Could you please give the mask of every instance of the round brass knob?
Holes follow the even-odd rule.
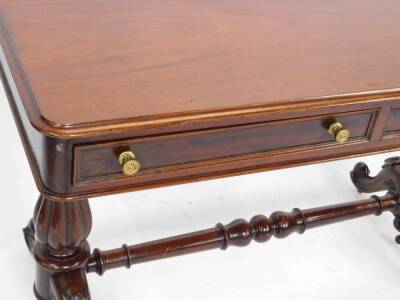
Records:
[[[350,131],[347,129],[343,128],[342,124],[340,122],[336,122],[332,124],[331,124],[329,128],[329,133],[334,136],[335,136],[336,141],[339,143],[342,143],[347,142],[350,136]]]
[[[126,151],[122,153],[119,156],[118,160],[122,167],[122,170],[125,175],[131,176],[137,174],[140,169],[140,162],[135,159],[135,154],[131,151]]]

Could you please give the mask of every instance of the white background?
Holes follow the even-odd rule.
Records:
[[[302,235],[295,234],[283,240],[272,239],[266,244],[254,243],[245,248],[232,247],[225,251],[216,250],[133,266],[130,270],[122,269],[108,271],[101,277],[95,274],[87,275],[93,299],[175,299],[258,299],[376,299],[380,297],[390,300],[400,296],[400,246],[394,243],[396,232],[392,225],[392,217],[389,212],[379,217],[371,216],[311,230]],[[369,197],[357,193],[350,180],[349,173],[355,163],[361,160],[368,163],[373,174],[377,173],[385,157],[400,155],[398,152],[309,166],[242,176],[92,199],[93,229],[89,239],[91,246],[106,249],[118,247],[124,243],[133,244],[214,226],[218,222],[227,223],[236,218],[249,218],[256,214],[269,214],[277,210],[290,211],[293,207],[306,208],[355,200]],[[2,88],[0,94],[0,131],[2,144],[0,148],[1,190],[0,246],[0,281],[1,299],[33,299],[32,288],[34,277],[34,263],[25,246],[22,230],[31,216],[38,194]]]

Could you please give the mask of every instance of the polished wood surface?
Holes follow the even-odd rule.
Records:
[[[252,240],[261,243],[267,242],[273,236],[279,239],[285,238],[294,233],[303,234],[306,230],[329,224],[374,214],[379,215],[386,211],[390,211],[396,216],[395,227],[398,222],[397,218],[399,214],[400,203],[398,194],[390,193],[382,197],[373,196],[369,199],[347,203],[302,210],[295,208],[289,213],[280,211],[272,213],[270,217],[259,215],[253,217],[249,222],[243,219],[238,219],[227,225],[218,224],[213,228],[130,246],[125,245],[120,248],[104,251],[95,249],[87,265],[87,272],[95,272],[102,276],[108,270],[120,267],[130,267],[135,264],[213,249],[220,249],[224,250],[231,246],[243,247],[249,245]]]
[[[33,218],[24,230],[25,240],[36,261],[36,279],[34,289],[37,300],[90,300],[90,294],[85,273],[96,273],[102,276],[107,270],[123,267],[129,268],[135,264],[218,248],[224,250],[231,246],[245,247],[253,240],[262,243],[269,241],[273,236],[279,239],[287,237],[295,232],[302,234],[308,229],[374,214],[378,216],[389,210],[394,216],[394,227],[400,232],[400,157],[394,157],[386,160],[380,173],[374,177],[370,177],[368,166],[363,163],[357,163],[350,175],[359,192],[374,192],[386,190],[387,194],[381,197],[374,195],[368,199],[302,210],[295,208],[290,212],[276,211],[269,217],[262,215],[255,216],[249,221],[238,219],[226,225],[219,223],[213,228],[171,237],[131,246],[125,244],[120,248],[103,251],[96,248],[90,256],[87,238],[92,228],[92,219],[88,201],[60,202],[48,199],[42,195],[36,205]],[[400,234],[395,239],[400,245]]]
[[[80,146],[75,147],[75,165],[74,184],[79,185],[96,183],[107,180],[126,179],[126,175],[121,172],[121,166],[115,156],[126,148],[132,150],[141,165],[140,171],[130,178],[134,181],[147,176],[143,180],[149,183],[157,178],[156,174],[160,172],[166,173],[173,171],[195,167],[201,164],[217,163],[222,160],[231,161],[247,158],[261,154],[266,155],[276,151],[293,151],[305,147],[322,149],[336,146],[335,138],[328,131],[328,127],[336,121],[341,121],[351,134],[348,144],[368,141],[371,128],[377,113],[376,110],[334,115],[329,115],[260,123],[186,133],[120,141],[103,144]]]
[[[12,92],[13,86],[7,79],[2,68],[2,77],[8,97],[32,170],[39,191],[47,197],[59,201],[90,198],[110,194],[196,181],[281,168],[362,155],[399,149],[399,133],[386,131],[390,117],[399,107],[400,94],[396,92],[335,98],[333,102],[329,99],[316,102],[309,106],[298,108],[283,106],[280,110],[240,116],[229,116],[212,120],[191,122],[124,132],[110,132],[104,135],[64,138],[45,135],[33,128],[22,107]],[[129,145],[133,140],[151,137],[168,138],[180,133],[190,135],[216,129],[253,125],[268,122],[284,121],[289,122],[301,118],[320,118],[326,120],[340,119],[343,114],[358,115],[368,111],[373,112],[374,116],[365,139],[351,140],[343,144],[327,143],[322,147],[314,142],[302,147],[296,147],[288,151],[279,150],[262,152],[252,155],[241,155],[215,160],[211,165],[206,161],[200,162],[196,166],[182,165],[176,170],[163,170],[151,174],[151,180],[147,180],[149,176],[122,176],[122,168],[116,180],[101,180],[78,186],[77,173],[81,168],[78,164],[79,150],[83,149],[107,147],[114,150],[116,154],[114,158],[109,157],[111,164],[116,164],[121,145]],[[260,147],[265,147],[265,140],[259,139]],[[300,135],[294,138],[299,141],[304,137]],[[181,147],[173,151],[185,151]],[[297,143],[294,141],[286,141],[285,143]]]
[[[400,88],[399,31],[400,6],[397,0],[355,0],[338,3],[329,1],[236,1],[134,1],[130,0],[102,1],[73,1],[29,0],[13,1],[1,0],[0,5],[2,34],[1,43],[31,121],[40,130],[54,134],[77,134],[81,130],[113,124],[107,130],[129,126],[155,126],[160,123],[193,120],[288,103],[302,103],[307,100],[329,96]]]
[[[400,137],[397,124],[400,96],[397,23],[399,6],[394,0],[374,1],[353,0],[342,4],[280,1],[216,1],[212,2],[180,1],[135,1],[117,0],[111,4],[105,1],[60,1],[56,3],[46,0],[13,2],[0,0],[0,52],[1,76],[39,191],[50,199],[61,201],[81,199],[122,192],[293,166],[398,149]],[[145,166],[135,177],[124,176],[115,159],[122,147],[137,148]],[[337,145],[325,131],[323,121],[339,118],[351,116],[345,120],[354,135],[347,143]],[[239,133],[265,123],[265,130],[250,130],[248,136]],[[268,131],[270,124],[280,124],[275,127],[276,133]],[[368,122],[357,117],[372,114]]]
[[[398,28],[400,5],[397,0],[301,1],[218,0],[214,1],[62,0],[0,0],[0,74],[36,183],[41,194],[32,219],[24,230],[25,241],[36,262],[35,294],[38,299],[51,300],[91,299],[85,274],[89,271],[102,274],[105,270],[151,260],[231,245],[245,246],[253,239],[263,243],[273,236],[283,238],[294,232],[302,233],[305,229],[362,216],[390,211],[395,215],[394,227],[400,232],[400,158],[388,159],[377,177],[370,176],[366,164],[357,164],[350,176],[358,190],[364,192],[387,190],[388,195],[357,202],[288,213],[277,212],[268,217],[256,216],[249,222],[241,219],[225,226],[219,223],[215,228],[142,244],[104,251],[96,249],[91,256],[87,238],[91,230],[92,221],[88,198],[129,191],[293,166],[400,149],[400,32]],[[132,176],[123,171],[118,158],[124,151],[131,151],[142,168]],[[331,124],[339,121],[350,134],[350,139],[339,144],[327,131]]]
[[[86,240],[92,228],[92,218],[88,200],[84,200],[72,202],[58,202],[50,200],[41,195],[35,207],[34,215],[24,230],[24,235],[28,248],[34,257],[36,262],[36,279],[34,287],[34,291],[37,298],[41,300],[71,300],[75,299],[84,300],[90,300],[90,296],[86,278],[85,267],[89,259],[90,249],[88,242]]]

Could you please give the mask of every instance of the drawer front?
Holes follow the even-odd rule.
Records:
[[[400,108],[392,108],[388,120],[386,124],[385,131],[385,136],[391,136],[400,134]]]
[[[156,173],[217,163],[221,161],[247,159],[253,156],[266,155],[271,155],[275,152],[289,151],[336,146],[335,138],[329,134],[327,129],[332,122],[339,121],[351,132],[351,139],[340,146],[368,139],[369,129],[375,115],[376,111],[363,111],[338,115],[321,116],[280,121],[267,122],[217,129],[146,138],[128,140],[92,145],[80,145],[75,147],[75,166],[74,183],[78,185],[94,183],[101,181],[131,178],[133,181],[138,178]],[[130,177],[123,174],[118,159],[118,154],[126,150],[133,151],[141,165],[141,169],[137,174]],[[150,181],[152,176],[148,176]]]

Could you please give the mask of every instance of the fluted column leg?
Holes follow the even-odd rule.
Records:
[[[51,300],[55,299],[60,300],[85,300],[90,299],[86,278],[85,266],[89,257],[90,249],[86,239],[91,230],[92,222],[90,208],[87,200],[83,200],[71,202],[58,202],[47,199],[41,195],[36,205],[33,218],[24,230],[25,237],[27,244],[35,259],[37,267],[36,266],[35,294],[38,299]]]

